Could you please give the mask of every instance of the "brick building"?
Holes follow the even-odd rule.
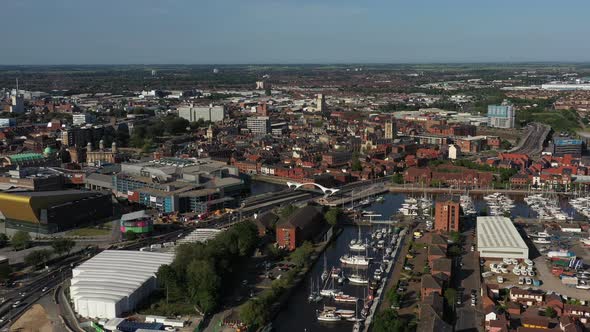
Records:
[[[460,221],[459,222],[460,212],[460,203],[456,197],[448,197],[444,199],[437,201],[435,205],[435,221],[434,226],[436,231],[446,232],[453,231],[459,231]]]
[[[293,251],[305,241],[311,241],[316,234],[323,228],[324,220],[320,209],[313,206],[306,206],[296,211],[286,220],[277,223],[276,228],[276,241],[278,246]]]

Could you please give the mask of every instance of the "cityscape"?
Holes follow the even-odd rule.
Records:
[[[0,13],[0,27],[11,34],[0,54],[0,331],[79,332],[338,332],[579,332],[590,331],[590,61],[583,38],[589,30],[584,20],[590,4],[568,0],[563,5],[540,0],[536,7],[499,1],[496,7],[465,2],[412,4],[318,0],[250,1],[157,2],[133,0],[100,4],[58,0],[52,5],[36,0],[8,4]],[[554,22],[563,18],[564,24],[541,29],[537,19]]]

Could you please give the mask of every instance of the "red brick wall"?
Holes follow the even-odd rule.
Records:
[[[278,246],[281,247],[285,248],[292,251],[296,249],[296,230],[293,228],[277,228],[276,235],[276,241]]]

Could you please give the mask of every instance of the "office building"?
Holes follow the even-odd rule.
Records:
[[[458,232],[460,229],[460,205],[459,200],[455,197],[447,197],[437,201],[435,205],[435,218],[434,227],[436,231],[445,232],[449,232],[453,231]]]
[[[95,122],[95,116],[91,114],[87,113],[77,113],[72,115],[73,119],[72,121],[73,125],[80,126],[87,124],[90,124]]]
[[[0,118],[0,128],[12,127],[16,126],[16,119],[12,118]]]
[[[576,90],[590,90],[590,83],[580,83],[576,84],[570,83],[562,83],[556,82],[558,83],[554,83],[542,84],[540,89],[547,90],[567,91]]]
[[[477,224],[476,228],[477,236],[477,249],[481,258],[489,258],[500,259],[504,258],[525,259],[529,259],[529,249],[516,228],[509,218],[496,216],[488,217],[477,217]]]
[[[387,139],[394,139],[395,137],[395,133],[396,129],[395,126],[395,122],[391,121],[387,121],[385,124],[384,133],[384,138]]]
[[[271,131],[270,118],[268,117],[248,117],[247,122],[247,127],[250,131],[251,132],[255,134],[265,135],[270,133]]]
[[[195,122],[200,120],[212,122],[219,122],[224,120],[225,116],[225,106],[216,106],[210,105],[208,106],[185,106],[179,108],[179,116],[191,122]]]
[[[196,106],[192,105],[190,106],[183,106],[178,108],[178,113],[179,117],[183,118],[191,122],[195,122],[200,120],[212,122],[219,122],[224,120],[225,116],[225,106],[215,106],[211,105],[207,106]]]
[[[24,103],[24,98],[22,94],[11,95],[11,101],[10,112],[13,113],[23,113],[25,112]]]
[[[488,126],[492,127],[501,128],[514,128],[515,124],[515,111],[512,105],[508,105],[503,103],[502,105],[488,105],[488,114],[487,112],[488,120]]]
[[[73,269],[70,290],[70,295],[76,312],[81,316],[87,318],[105,318],[109,319],[119,317],[124,313],[132,312],[140,302],[157,289],[156,273],[161,266],[171,264],[175,258],[173,253],[160,253],[144,251],[105,250]]]
[[[583,149],[583,141],[579,139],[555,139],[553,143],[552,150],[552,156],[562,157],[568,153],[574,157],[581,157]]]

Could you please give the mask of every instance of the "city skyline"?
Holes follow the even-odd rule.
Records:
[[[507,1],[474,4],[463,0],[446,3],[426,0],[408,3],[373,0],[364,2],[324,0],[320,1],[260,0],[246,3],[235,0],[190,2],[182,0],[166,2],[129,0],[122,3],[110,0],[97,3],[80,3],[69,0],[60,0],[50,3],[34,0],[6,3],[0,15],[0,28],[11,33],[0,56],[0,65],[135,64],[250,64],[393,63],[581,62],[589,61],[590,46],[581,42],[590,29],[584,22],[584,15],[590,8],[590,3],[572,0],[555,6],[554,2],[544,1],[514,3]]]

